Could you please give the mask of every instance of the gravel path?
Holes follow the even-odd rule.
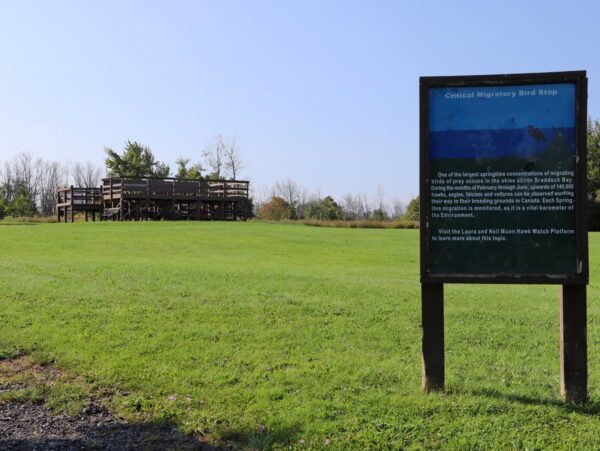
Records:
[[[219,449],[202,442],[202,437],[191,436],[180,433],[174,425],[164,424],[132,424],[126,422],[109,411],[97,401],[92,401],[74,417],[61,413],[53,412],[42,404],[34,404],[27,402],[0,402],[0,450],[77,450],[90,449],[113,450],[215,450]],[[40,367],[22,358],[11,361],[0,362],[0,375],[5,383],[0,383],[0,393],[26,388],[28,383],[26,379],[7,383],[11,375],[27,372],[34,375],[37,383],[44,378],[53,379],[61,372],[51,367]]]
[[[94,449],[114,450],[133,449],[181,449],[185,450],[212,449],[208,446],[203,444],[196,438],[180,434],[175,427],[142,424],[138,425],[128,424],[117,418],[101,406],[92,404],[76,417],[71,417],[63,413],[55,414],[42,405],[9,402],[0,404],[0,449],[15,450],[69,450]]]

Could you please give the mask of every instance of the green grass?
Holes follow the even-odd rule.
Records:
[[[598,261],[600,235],[590,234],[592,282],[588,291],[588,342],[591,402],[584,407],[559,403],[559,307],[557,286],[486,286],[450,285],[446,287],[446,394],[421,394],[420,308],[418,230],[347,229],[256,223],[91,223],[0,226],[0,356],[17,355],[19,350],[36,353],[40,359],[80,376],[94,386],[115,389],[114,407],[129,418],[144,420],[172,419],[185,429],[255,447],[296,447],[320,449],[329,438],[329,448],[552,448],[597,449],[600,432],[600,360]]]

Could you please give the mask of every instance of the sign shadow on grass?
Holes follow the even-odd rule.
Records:
[[[247,446],[251,449],[266,449],[275,446],[283,446],[285,447],[296,444],[300,439],[300,428],[297,426],[273,428],[262,425],[258,425],[255,430],[250,430],[246,428],[235,429],[224,425],[218,425],[215,432],[217,436],[228,442],[232,442],[243,446]]]
[[[471,395],[495,399],[528,405],[541,406],[551,406],[560,408],[566,411],[589,416],[600,417],[600,402],[591,399],[587,403],[579,404],[567,402],[556,399],[541,398],[511,393],[503,393],[497,390],[491,389],[482,389],[480,390],[473,390],[469,392]]]

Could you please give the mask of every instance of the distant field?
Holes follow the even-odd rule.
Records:
[[[596,449],[600,439],[600,336],[599,275],[600,235],[590,234],[592,282],[588,292],[588,336],[591,404],[571,407],[559,402],[559,307],[557,286],[446,286],[446,324],[447,394],[421,394],[420,297],[418,278],[418,230],[343,229],[257,223],[108,223],[0,225],[0,354],[9,355],[19,348],[53,358],[58,366],[101,387],[110,387],[120,392],[113,404],[125,416],[142,420],[173,419],[186,429],[256,447],[273,447],[334,448],[553,448]]]

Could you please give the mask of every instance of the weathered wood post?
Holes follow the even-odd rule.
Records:
[[[61,207],[58,206],[59,204],[63,203],[60,188],[57,191],[57,205],[56,209],[57,215],[57,223],[60,223],[61,221]]]
[[[252,212],[250,210],[250,204],[248,200],[249,196],[249,182],[247,182],[245,190],[244,207],[244,219],[242,220],[246,221],[249,216]]]
[[[124,187],[125,183],[123,178],[121,178],[120,181],[121,182],[120,187],[120,191],[119,212],[119,221],[123,221],[124,201]]]
[[[171,209],[172,213],[170,213],[174,215],[179,218],[179,212],[178,203],[176,207],[176,205],[175,192],[176,194],[175,187],[175,182],[173,179],[171,182],[172,185],[171,188],[172,201],[171,202]]]
[[[227,182],[223,180],[223,200],[221,204],[221,218],[222,220],[226,220],[226,209],[227,189]]]
[[[587,401],[587,385],[588,375],[587,360],[586,285],[562,285],[560,300],[560,381],[561,395],[564,400],[569,402],[582,403]]]
[[[74,220],[74,198],[73,200],[74,187],[72,184],[70,187],[70,197],[71,215],[71,221],[73,224]]]
[[[443,284],[428,283],[421,284],[422,300],[422,363],[423,367],[422,376],[422,387],[425,392],[443,390],[445,381],[444,354],[444,318],[443,295]]]

